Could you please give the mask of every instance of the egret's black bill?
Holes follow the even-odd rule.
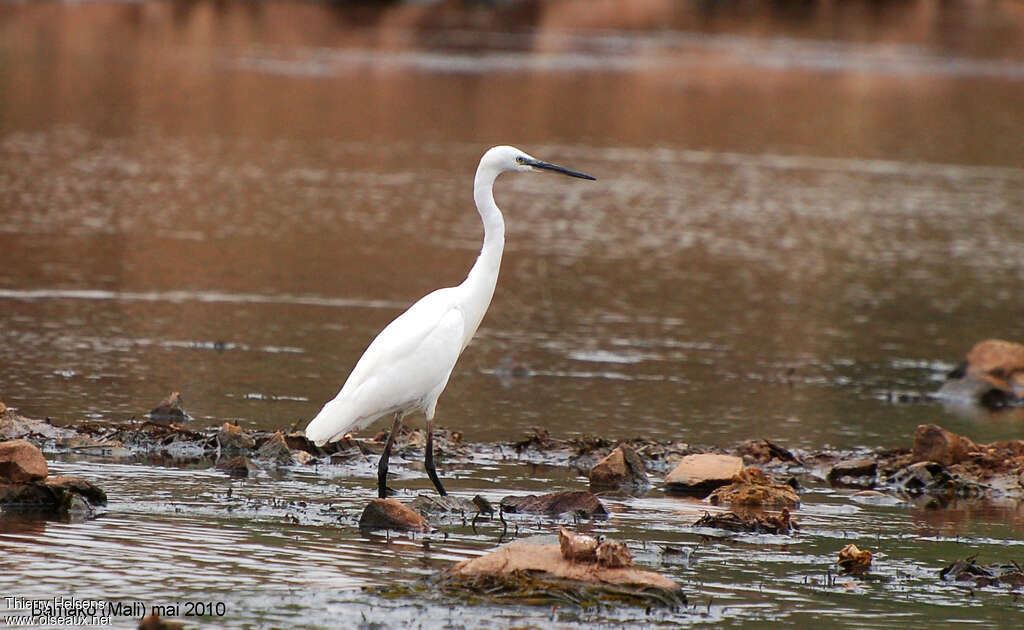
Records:
[[[570,176],[590,180],[596,181],[595,177],[542,161],[537,160],[533,160],[526,163],[534,167],[557,172]]]

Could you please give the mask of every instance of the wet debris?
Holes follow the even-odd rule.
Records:
[[[596,495],[587,491],[563,491],[543,495],[509,496],[502,499],[500,503],[501,508],[504,513],[514,513],[537,514],[553,517],[564,514],[570,514],[577,517],[586,518],[604,518],[608,516],[608,512]]]
[[[298,463],[294,455],[292,450],[288,445],[282,432],[278,431],[265,440],[261,444],[254,454],[255,458],[266,461],[279,466],[289,466]]]
[[[790,512],[787,508],[783,508],[777,515],[766,514],[744,513],[729,512],[716,514],[705,512],[703,516],[694,523],[692,527],[703,527],[741,533],[788,535],[799,528],[798,524],[792,518]]]
[[[644,463],[632,448],[624,444],[620,444],[590,470],[589,479],[591,491],[613,490],[639,490],[648,486],[648,480]]]
[[[735,456],[709,453],[686,455],[671,472],[665,478],[666,490],[672,493],[687,494],[704,497],[717,488],[728,484],[743,468],[743,459]]]
[[[383,499],[378,498],[371,501],[364,510],[359,521],[359,528],[363,530],[376,530],[383,529],[409,531],[430,532],[430,527],[428,521],[416,511],[394,499],[389,498]]]
[[[871,565],[873,555],[871,551],[859,549],[856,545],[851,543],[846,545],[839,551],[837,563],[844,572],[855,574],[862,574],[867,572]]]
[[[63,476],[48,476],[48,468],[44,456],[38,448],[25,440],[13,440],[0,443],[0,512],[37,513],[43,516],[75,516],[88,517],[94,515],[94,507],[106,505],[107,499],[105,492],[93,483],[79,478]]]
[[[967,354],[964,362],[948,374],[946,380],[936,395],[940,398],[952,400],[965,400],[990,408],[1024,405],[1024,344],[995,339],[978,342]]]
[[[746,507],[781,507],[794,508],[799,506],[800,502],[797,493],[790,485],[773,483],[767,477],[763,471],[757,468],[746,468],[735,475],[729,485],[718,488],[708,496],[708,501],[713,505],[727,504]]]
[[[966,558],[957,560],[941,570],[939,574],[940,579],[959,583],[969,582],[974,588],[997,587],[1003,586],[1013,590],[1018,590],[1024,588],[1024,567],[1019,563],[1015,561],[1008,563],[997,563],[986,566],[978,565],[976,554]]]
[[[621,541],[604,541],[593,547],[593,554],[589,553],[592,537],[578,535],[562,527],[559,533],[561,539],[570,542],[550,544],[539,541],[515,541],[485,555],[459,562],[444,573],[443,578],[447,592],[457,595],[476,593],[493,599],[522,601],[540,604],[569,603],[581,606],[594,606],[603,601],[616,600],[643,605],[659,604],[674,607],[685,605],[686,600],[678,584],[660,574],[633,566],[628,549]],[[579,546],[587,550],[577,554]]]
[[[184,409],[180,393],[175,391],[162,401],[146,415],[150,420],[164,422],[186,422],[193,419]]]

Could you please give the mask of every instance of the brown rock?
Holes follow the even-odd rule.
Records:
[[[89,511],[91,505],[105,505],[107,501],[105,492],[90,482],[78,478],[57,476],[45,480],[21,483],[0,483],[0,505],[6,510],[20,510],[37,511],[52,514],[65,514],[80,507]]]
[[[378,498],[371,501],[364,510],[361,516],[359,524],[361,529],[392,529],[396,530],[430,532],[430,527],[425,518],[413,510],[394,499],[382,499]]]
[[[643,462],[633,449],[626,445],[620,443],[610,454],[600,461],[590,470],[589,477],[591,490],[616,489],[625,486],[639,487],[647,484],[646,468]]]
[[[500,504],[503,511],[509,513],[519,513],[540,514],[551,516],[568,513],[583,517],[606,517],[609,513],[594,493],[583,491],[563,491],[543,495],[509,496],[502,499]]]
[[[847,544],[839,553],[837,564],[845,571],[852,573],[862,573],[868,570],[870,567],[873,555],[869,550],[860,550],[855,544]]]
[[[749,468],[742,471],[734,477],[730,485],[721,487],[714,491],[707,499],[714,505],[725,504],[749,507],[783,507],[794,508],[799,506],[799,498],[795,491],[788,485],[771,483],[760,469],[754,468]]]
[[[967,353],[967,371],[985,375],[1004,382],[1017,372],[1024,372],[1024,344],[1016,343],[1002,340],[990,339],[978,343]]]
[[[218,441],[222,450],[227,451],[246,451],[255,447],[255,440],[250,436],[237,424],[225,422],[221,427],[218,433]]]
[[[517,540],[486,555],[458,562],[450,571],[452,575],[466,577],[505,575],[509,576],[516,572],[542,573],[552,578],[590,583],[614,585],[650,587],[671,591],[680,591],[679,585],[667,578],[656,573],[631,566],[621,567],[607,567],[598,563],[578,562],[564,558],[558,544],[545,545]]]
[[[296,462],[282,432],[276,432],[261,445],[254,455],[258,458],[271,460],[279,465],[294,465]]]
[[[167,398],[162,401],[148,413],[149,418],[155,420],[174,422],[191,420],[191,417],[183,408],[181,397],[179,392],[172,392]]]
[[[596,553],[598,546],[598,541],[594,537],[573,532],[564,527],[559,527],[559,543],[562,556],[566,559],[571,561],[594,562],[598,559]]]
[[[100,488],[93,483],[84,479],[74,477],[57,475],[47,478],[43,483],[52,490],[61,490],[75,493],[87,500],[90,504],[98,506],[103,506],[107,504],[107,496],[104,490]]]
[[[697,454],[684,457],[676,467],[668,475],[665,480],[668,491],[705,496],[714,489],[729,483],[733,477],[743,469],[743,462],[742,458],[734,456],[714,454]]]
[[[695,527],[706,527],[736,532],[763,533],[787,535],[800,526],[792,519],[788,508],[783,508],[778,515],[739,514],[730,512],[713,515],[707,512],[692,525]]]
[[[604,567],[613,568],[626,567],[633,566],[632,557],[628,547],[625,543],[617,540],[606,540],[599,544],[596,550],[596,556],[598,564]]]
[[[15,482],[27,482],[44,479],[48,474],[48,467],[45,459],[38,447],[25,440],[20,439],[0,442],[0,479]]]
[[[962,462],[970,458],[972,453],[978,451],[978,447],[972,440],[957,435],[936,425],[918,425],[912,451],[915,462],[932,461],[948,466]]]

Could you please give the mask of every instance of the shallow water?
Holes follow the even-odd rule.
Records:
[[[374,9],[334,9],[313,4],[85,4],[4,6],[0,16],[0,397],[25,415],[67,422],[137,418],[174,390],[203,427],[230,419],[261,429],[306,422],[337,390],[371,337],[407,304],[438,286],[459,283],[475,257],[481,234],[469,187],[477,159],[490,144],[513,143],[539,157],[596,175],[598,182],[506,175],[495,190],[509,227],[502,273],[490,311],[440,401],[437,420],[476,441],[513,440],[539,425],[558,435],[669,438],[720,446],[759,436],[793,447],[908,445],[917,424],[933,422],[981,441],[1022,437],[1023,417],[889,403],[890,392],[930,393],[975,341],[988,337],[1022,339],[1019,291],[1024,275],[1024,23],[1014,2],[958,7],[911,3],[795,9],[649,3],[637,13],[603,12],[564,2],[457,10],[416,4]],[[152,600],[213,592],[230,599],[233,624],[329,623],[343,606],[406,619],[415,605],[441,626],[450,602],[370,599],[352,586],[414,578],[494,544],[494,536],[455,535],[452,544],[395,543],[395,555],[354,533],[352,513],[371,494],[370,475],[350,482],[310,473],[238,483],[256,496],[329,501],[345,495],[347,521],[288,524],[285,514],[227,516],[215,495],[230,483],[211,471],[76,461],[67,470],[103,481],[115,499],[105,517],[85,523],[37,525],[23,575],[38,575],[35,596],[70,578],[77,590]],[[714,619],[797,623],[820,614],[859,625],[890,623],[910,606],[911,619],[1020,613],[1002,596],[965,608],[961,592],[922,586],[966,545],[930,539],[939,530],[997,550],[1019,539],[1019,508],[942,513],[851,505],[846,497],[825,490],[802,510],[821,530],[750,560],[750,547],[720,544],[697,566],[670,569]],[[897,542],[890,582],[827,588],[802,582],[822,573],[846,531],[873,537],[878,527]],[[606,531],[634,542],[696,544],[698,537],[669,518],[680,506],[655,494],[620,506]],[[466,495],[578,484],[567,472],[510,466],[461,470]],[[548,612],[517,608],[506,614],[544,623]],[[244,543],[244,551],[199,534],[207,530]],[[707,618],[691,611],[664,623],[696,623]],[[177,565],[203,585],[183,588]]]

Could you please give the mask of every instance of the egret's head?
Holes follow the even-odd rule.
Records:
[[[514,147],[508,146],[497,146],[488,150],[481,160],[480,166],[492,169],[499,173],[507,171],[540,171],[544,170],[556,172],[574,177],[591,180],[597,180],[593,176],[541,161]]]

